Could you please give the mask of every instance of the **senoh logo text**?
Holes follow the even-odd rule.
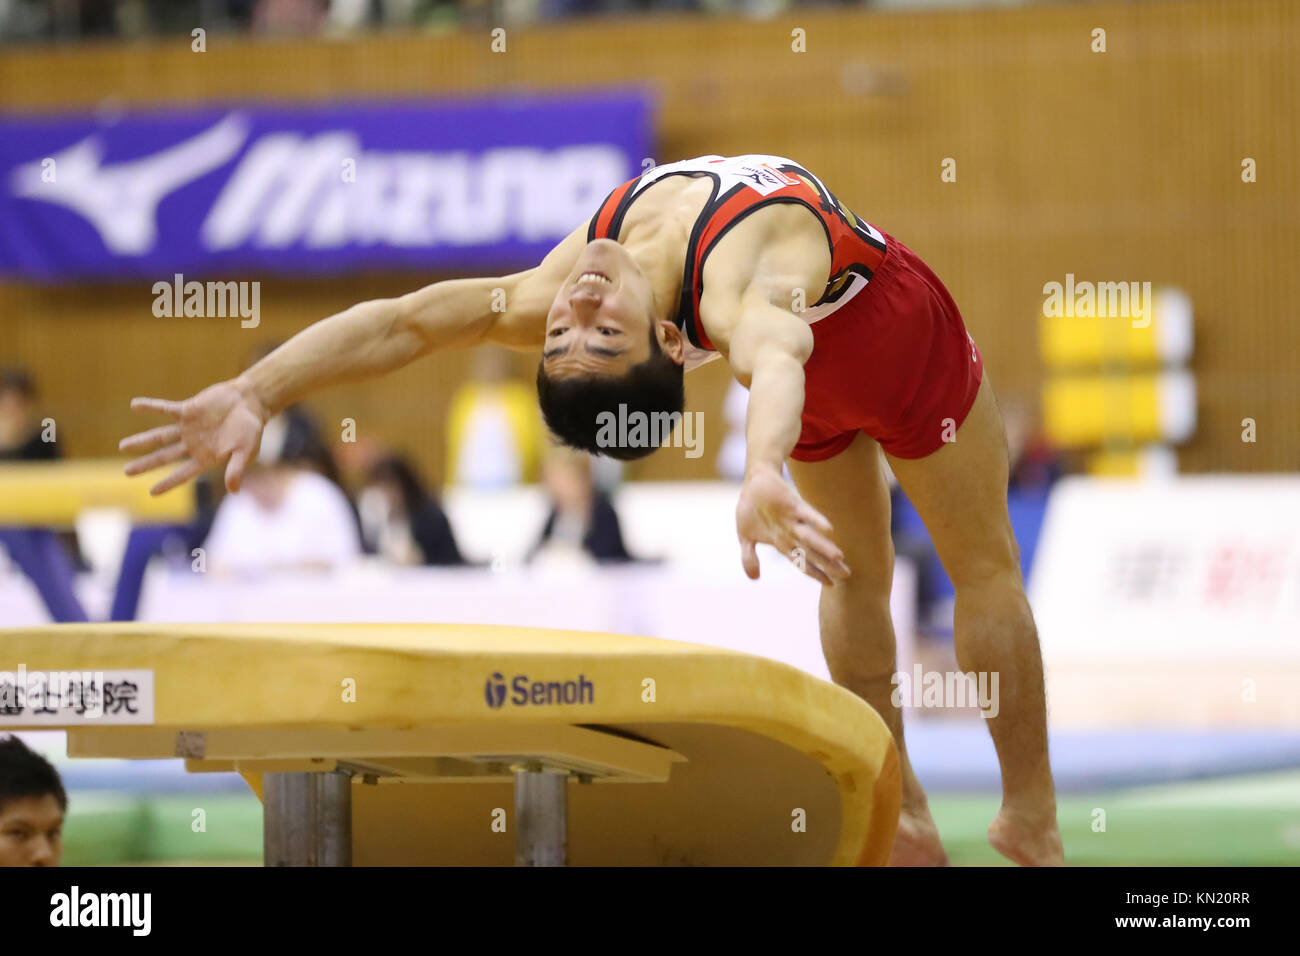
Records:
[[[485,686],[485,696],[488,706],[495,709],[505,706],[507,702],[514,706],[539,706],[569,704],[594,704],[594,683],[581,674],[575,679],[564,681],[552,681],[532,680],[526,675],[518,674],[508,680],[501,672],[494,672],[487,680]]]

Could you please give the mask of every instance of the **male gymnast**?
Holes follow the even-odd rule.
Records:
[[[881,453],[920,514],[955,587],[955,645],[962,670],[999,673],[1000,709],[988,722],[1000,763],[1004,794],[987,836],[998,853],[1023,866],[1064,863],[1047,745],[1044,679],[1036,629],[1024,592],[1017,545],[1007,511],[1008,461],[1003,425],[977,349],[945,287],[905,245],[853,215],[812,173],[786,158],[764,155],[708,156],[656,167],[612,191],[592,218],[557,245],[537,267],[509,276],[442,281],[401,297],[363,302],[312,325],[237,378],[209,387],[183,402],[136,398],[131,408],[164,413],[176,421],[122,440],[121,449],[140,454],[125,470],[132,475],[179,463],[152,491],[158,495],[221,463],[229,491],[236,492],[269,417],[318,388],[389,372],[433,351],[490,343],[543,351],[536,384],[548,428],[571,447],[627,459],[649,453],[650,445],[610,447],[599,421],[621,405],[646,417],[682,412],[684,371],[721,356],[748,393],[746,472],[736,510],[743,570],[757,580],[759,542],[800,558],[798,564],[821,584],[820,625],[823,648],[833,680],[867,700],[891,727],[902,761],[902,805],[891,865],[944,865],[948,861],[924,793],[906,757],[901,710],[892,704],[895,642],[889,608],[893,562],[889,494]],[[796,488],[781,477],[787,460]]]

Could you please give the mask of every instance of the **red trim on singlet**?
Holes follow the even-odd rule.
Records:
[[[595,219],[594,230],[590,233],[592,238],[613,238],[616,242],[618,237],[609,235],[612,222],[624,200],[639,180],[634,179],[625,183],[612,192],[599,210]]]
[[[699,308],[703,282],[702,273],[707,254],[726,228],[733,224],[742,213],[756,205],[748,198],[755,195],[750,190],[742,189],[724,198],[712,211],[706,210],[708,218],[692,251],[695,258],[692,271],[693,285],[691,290],[692,320],[697,339],[701,348],[714,350],[700,319]],[[766,197],[756,196],[761,201]]]
[[[682,293],[673,318],[685,336],[700,348],[713,349],[699,317],[706,259],[733,226],[758,209],[780,202],[797,202],[812,211],[824,228],[832,262],[826,285],[810,308],[836,304],[811,324],[814,346],[804,367],[805,388],[800,437],[790,457],[803,461],[822,461],[841,453],[861,431],[877,441],[885,452],[899,458],[922,458],[941,446],[948,421],[960,427],[974,403],[983,377],[983,362],[950,294],[926,264],[906,246],[859,220],[808,171],[786,160],[775,165],[754,161],[785,179],[799,179],[765,193],[729,179],[724,193],[722,177],[709,173],[707,165],[667,172],[660,176],[711,174],[715,192],[692,227],[684,262]],[[642,180],[637,178],[612,191],[590,222],[591,238],[614,238]],[[774,184],[753,162],[745,167],[761,189]],[[852,273],[867,281],[852,282]]]
[[[832,262],[827,285],[812,306],[823,304],[834,282],[849,272],[860,272],[869,278],[885,259],[885,252],[874,243],[882,241],[870,238],[849,225],[837,202],[811,173],[801,167],[790,164],[768,169],[791,181],[790,185],[773,190],[765,195],[743,186],[733,185],[723,195],[716,195],[720,179],[710,173],[715,182],[715,195],[701,212],[688,244],[681,304],[677,312],[677,323],[698,348],[714,350],[700,317],[704,265],[709,254],[729,228],[756,210],[777,203],[798,203],[809,209],[823,226]],[[615,234],[641,180],[637,177],[612,191],[590,221],[589,238],[618,238]],[[691,175],[684,170],[667,175]],[[709,163],[726,162],[720,158]]]
[[[831,257],[831,265],[827,286],[813,306],[821,304],[833,280],[848,270],[872,274],[884,260],[886,252],[870,243],[836,213],[828,210],[829,203],[812,183],[800,179],[789,186],[773,191],[764,196],[743,188],[725,195],[706,213],[708,217],[693,248],[694,259],[692,271],[691,308],[693,327],[701,347],[712,349],[699,316],[703,284],[703,271],[708,256],[727,230],[748,215],[762,208],[779,203],[796,203],[804,206],[817,217],[825,232]],[[788,177],[804,171],[777,171]]]

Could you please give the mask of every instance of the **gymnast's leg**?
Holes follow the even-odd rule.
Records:
[[[800,495],[834,525],[833,540],[842,550],[853,575],[832,587],[823,586],[819,610],[822,646],[833,680],[869,702],[887,723],[899,750],[902,775],[902,799],[898,831],[890,860],[890,865],[943,865],[948,862],[922,788],[910,765],[904,743],[901,710],[893,704],[896,652],[890,605],[894,553],[890,532],[890,500],[878,443],[861,432],[846,450],[826,461],[814,463],[789,462]]]
[[[923,520],[955,588],[955,650],[963,671],[998,675],[998,712],[987,721],[1001,765],[1003,794],[1001,809],[989,828],[989,841],[999,853],[1022,865],[1061,865],[1064,861],[1048,754],[1044,676],[1037,633],[1024,590],[1018,551],[1007,509],[1008,464],[1005,431],[986,375],[973,406],[951,441],[923,459],[888,459],[896,477]]]

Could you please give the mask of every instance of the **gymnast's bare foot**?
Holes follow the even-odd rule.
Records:
[[[988,828],[989,843],[1001,855],[1021,866],[1064,866],[1063,847],[1055,815],[1041,819],[1034,819],[1003,807]]]
[[[896,836],[888,863],[889,866],[946,866],[950,865],[939,836],[938,830],[927,808],[912,810],[904,808],[900,813]]]

